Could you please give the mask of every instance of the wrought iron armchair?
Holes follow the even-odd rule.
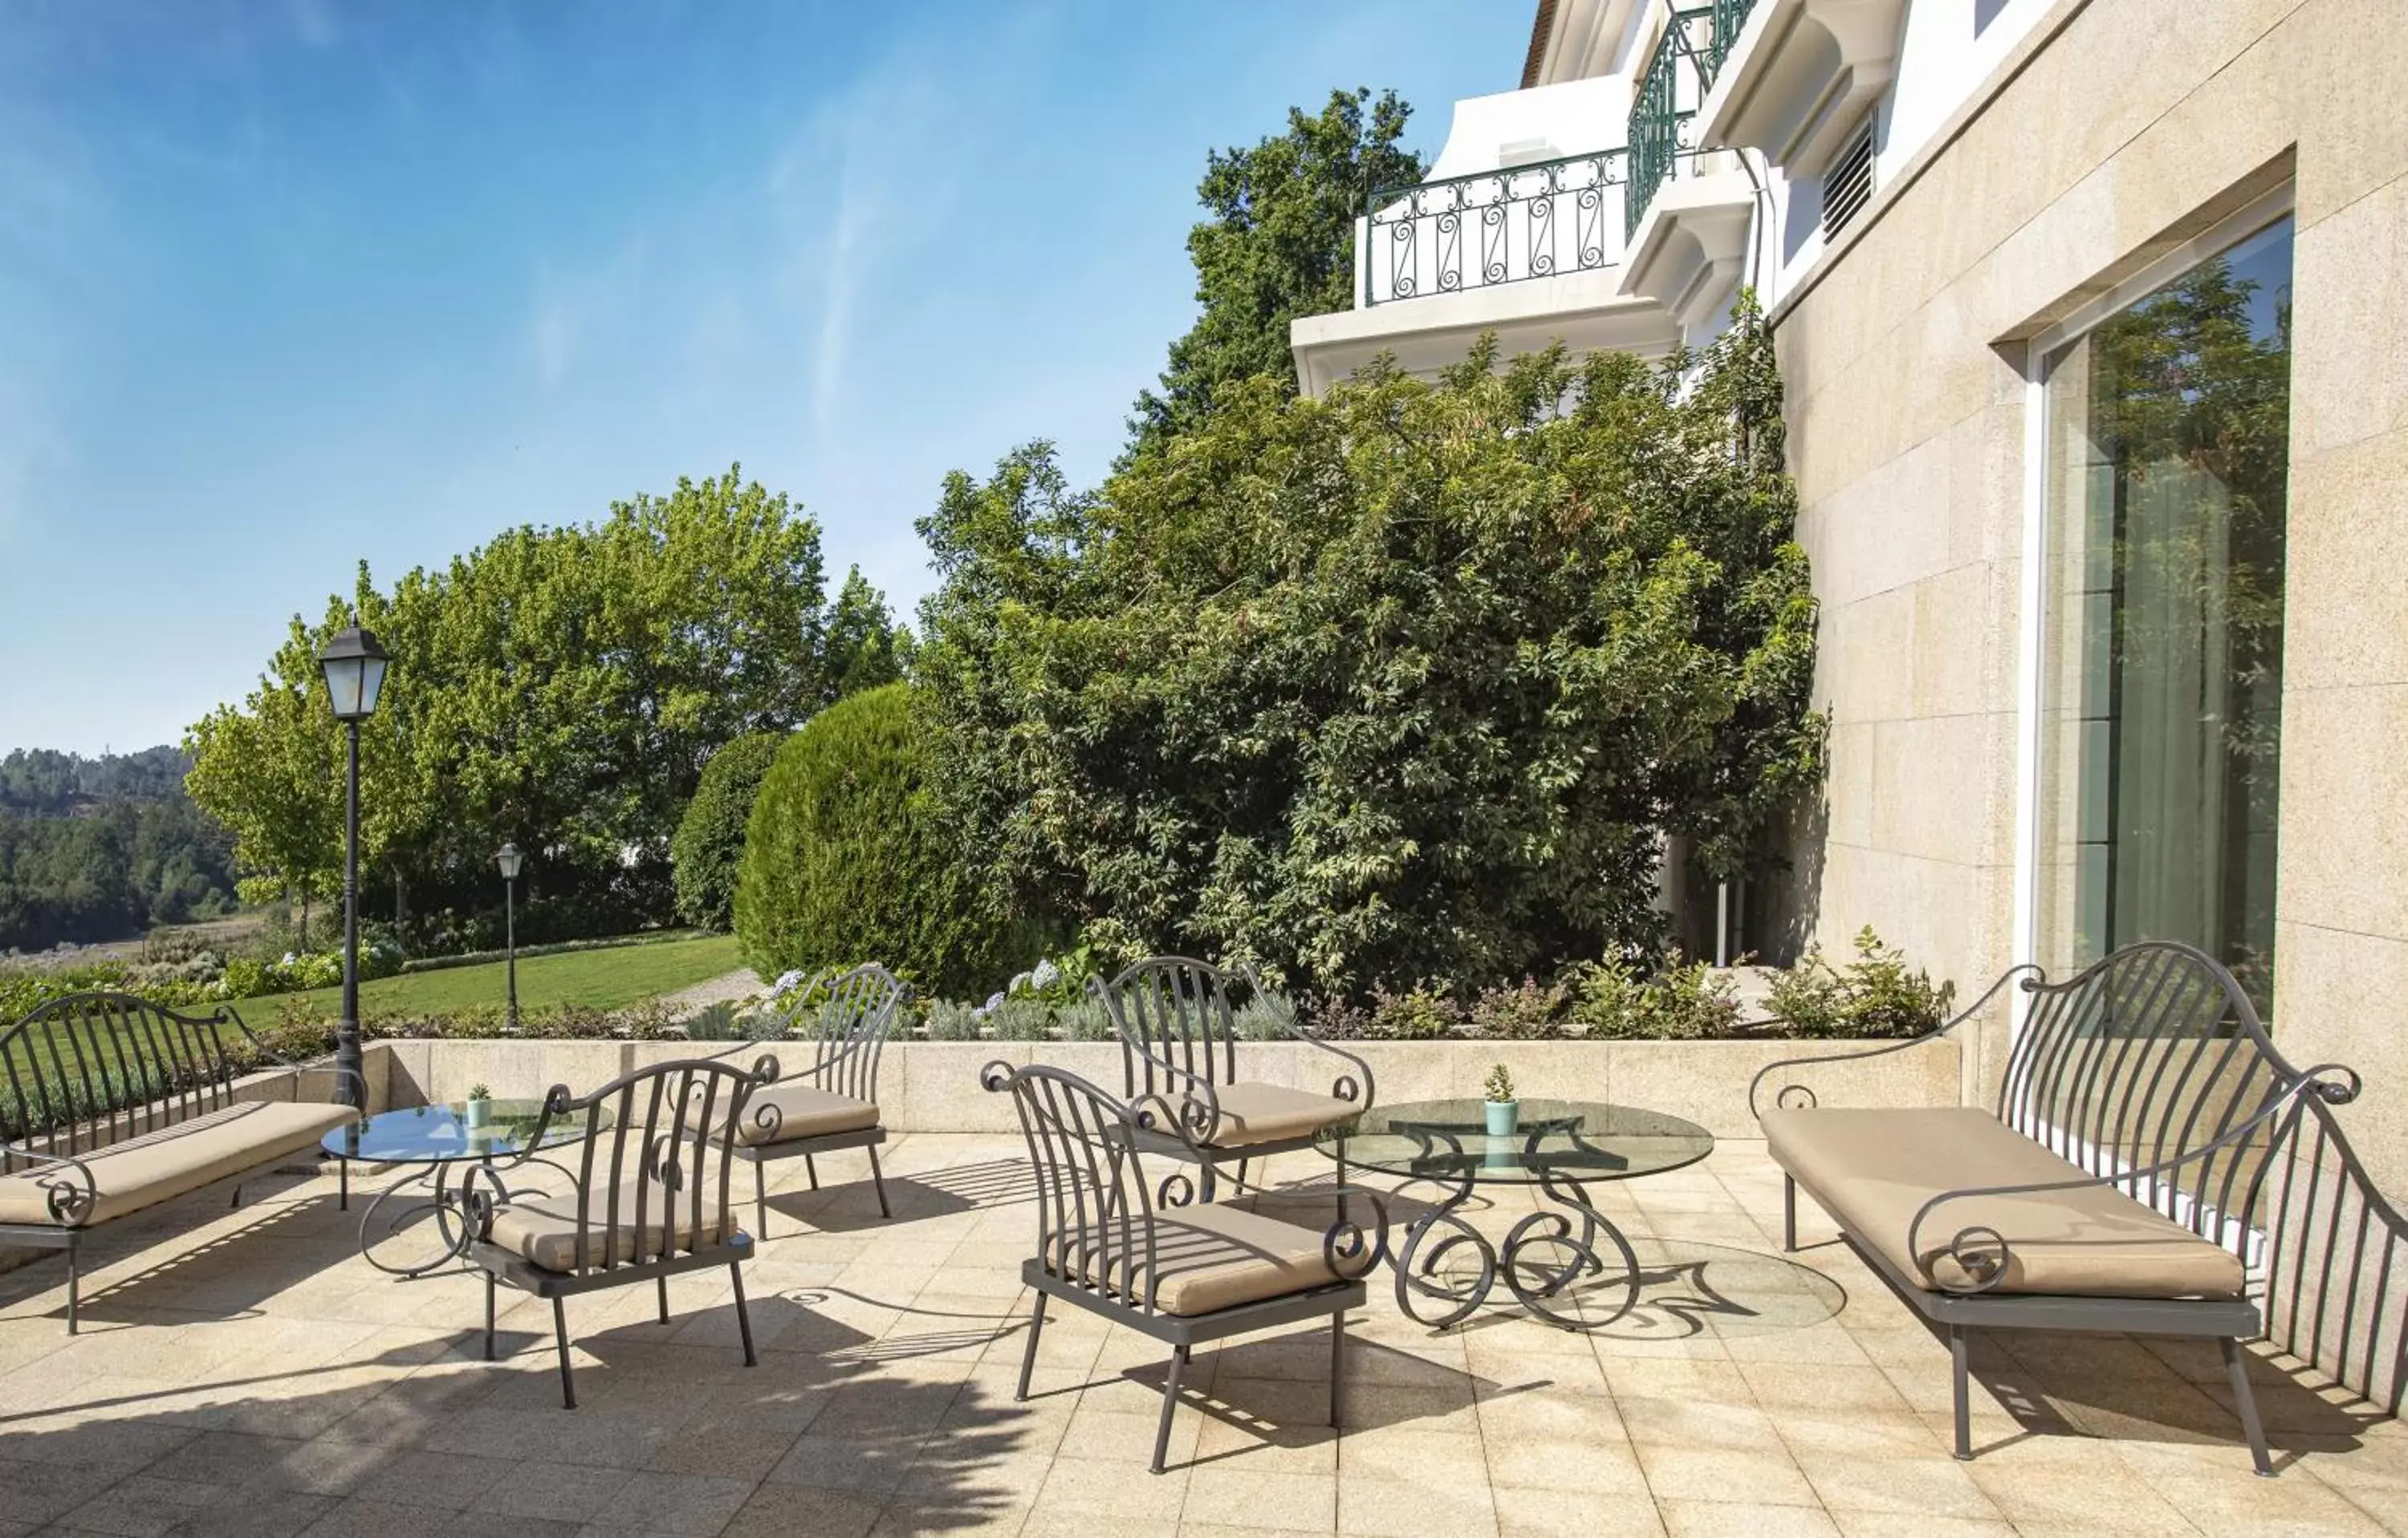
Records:
[[[658,1286],[660,1319],[668,1321],[668,1276],[724,1265],[729,1271],[747,1367],[757,1365],[739,1266],[753,1256],[754,1241],[738,1227],[729,1200],[734,1143],[725,1134],[759,1089],[777,1079],[777,1061],[764,1055],[749,1071],[717,1060],[679,1060],[633,1071],[581,1098],[561,1084],[552,1087],[526,1152],[509,1163],[480,1168],[464,1196],[474,1234],[466,1258],[485,1273],[485,1358],[494,1359],[496,1287],[502,1282],[551,1301],[565,1407],[576,1408],[565,1302],[566,1296],[652,1280]],[[555,1122],[575,1126],[582,1139],[541,1152]],[[543,1186],[513,1186],[533,1165],[551,1171]]]
[[[815,1035],[806,1038],[815,1049],[811,1066],[753,1094],[744,1118],[729,1130],[736,1156],[754,1168],[757,1237],[767,1237],[766,1163],[799,1157],[804,1159],[811,1189],[819,1189],[814,1155],[855,1148],[866,1149],[882,1217],[892,1217],[876,1150],[886,1139],[878,1101],[878,1074],[883,1049],[906,993],[905,985],[875,962],[813,979],[804,995],[825,988]],[[721,1058],[758,1048],[762,1043],[745,1043]]]
[[[2343,1385],[2398,1412],[2408,1364],[2395,1276],[2408,1276],[2408,1223],[2370,1182],[2330,1114],[2358,1096],[2360,1076],[2338,1063],[2296,1069],[2278,1052],[2241,986],[2214,958],[2183,943],[2128,945],[2062,983],[2029,966],[2011,970],[1956,1017],[1924,1036],[1863,1052],[1815,1055],[1770,1064],[1750,1086],[1750,1101],[1784,1171],[1784,1246],[1796,1247],[1796,1191],[1803,1185],[1842,1224],[1843,1239],[1914,1308],[1947,1330],[1953,1357],[1957,1457],[1968,1458],[1968,1329],[2028,1328],[2215,1338],[2258,1473],[2272,1473],[2239,1342],[2262,1337],[2329,1370]],[[1933,1111],[1827,1111],[1795,1076],[1763,1105],[1763,1085],[1809,1067],[1902,1051],[1973,1019],[2011,984],[2026,998],[1993,1114],[1952,1106]],[[1988,1162],[1993,1178],[1958,1179],[1914,1169],[1920,1143],[1931,1163],[1962,1170],[1970,1157]],[[1891,1198],[1868,1200],[1866,1175],[1892,1186]],[[1857,1146],[1834,1153],[1834,1131]]]
[[[1087,989],[1108,1011],[1123,1048],[1125,1095],[1139,1110],[1138,1140],[1150,1151],[1199,1165],[1204,1200],[1213,1200],[1219,1165],[1236,1163],[1236,1182],[1242,1190],[1251,1159],[1312,1146],[1317,1134],[1359,1116],[1373,1104],[1374,1079],[1365,1059],[1281,1020],[1285,1036],[1327,1053],[1339,1065],[1326,1096],[1240,1077],[1233,992],[1258,999],[1264,987],[1251,968],[1229,970],[1186,957],[1158,956],[1140,960],[1109,983],[1091,979]],[[1338,1162],[1338,1186],[1346,1186],[1342,1143]]]
[[[1387,1219],[1379,1200],[1363,1192],[1376,1217],[1369,1229],[1341,1215],[1326,1230],[1313,1230],[1235,1203],[1196,1202],[1194,1182],[1178,1170],[1153,1186],[1144,1168],[1142,1130],[1138,1114],[1083,1079],[1057,1069],[995,1062],[981,1071],[985,1089],[1012,1096],[1037,1180],[1038,1254],[1023,1265],[1023,1280],[1036,1294],[1015,1400],[1026,1400],[1050,1297],[1091,1312],[1172,1345],[1150,1468],[1163,1473],[1181,1378],[1196,1344],[1326,1316],[1331,1327],[1329,1424],[1342,1422],[1345,1315],[1366,1301],[1365,1276],[1386,1254]]]
[[[122,992],[84,992],[46,1002],[0,1033],[0,1245],[64,1250],[67,1262],[67,1329],[79,1330],[80,1246],[84,1233],[108,1221],[220,1182],[229,1168],[241,1172],[306,1149],[355,1114],[339,1103],[238,1100],[234,1085],[251,1068],[235,1057],[239,1043],[266,1067],[302,1071],[260,1041],[230,1005],[202,1014],[179,1013]],[[231,1197],[239,1205],[242,1175],[237,1172]]]

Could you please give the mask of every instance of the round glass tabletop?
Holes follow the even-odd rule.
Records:
[[[1611,1104],[1525,1099],[1520,1102],[1515,1131],[1495,1136],[1486,1132],[1486,1101],[1468,1099],[1377,1106],[1352,1122],[1327,1129],[1315,1142],[1320,1150],[1353,1166],[1402,1176],[1456,1183],[1537,1183],[1550,1175],[1580,1181],[1627,1179],[1674,1170],[1701,1160],[1713,1151],[1713,1138],[1704,1128],[1670,1114]]]
[[[543,1100],[494,1099],[481,1102],[483,1113],[472,1120],[468,1103],[437,1104],[380,1113],[328,1131],[321,1140],[324,1151],[338,1157],[381,1163],[436,1163],[498,1157],[583,1138],[589,1124],[585,1112],[556,1119],[542,1128],[539,1145],[533,1141],[543,1122]]]

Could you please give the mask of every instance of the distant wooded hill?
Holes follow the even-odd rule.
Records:
[[[63,941],[84,943],[129,938],[159,924],[180,923],[227,911],[235,904],[231,838],[187,798],[182,783],[190,762],[180,749],[165,745],[128,755],[84,755],[46,750],[16,750],[0,758],[0,951],[48,949]]]

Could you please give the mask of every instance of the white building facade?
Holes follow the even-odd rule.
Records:
[[[1821,611],[1815,703],[1832,721],[1827,794],[1786,836],[1787,877],[1748,894],[1742,942],[1776,956],[1810,938],[1836,947],[1866,923],[1938,971],[1976,986],[2015,961],[2064,970],[2141,937],[2189,940],[2232,966],[2296,1059],[2349,1061],[2369,1078],[2350,1130],[2384,1186],[2408,1190],[2408,1071],[2391,1023],[2408,1000],[2408,5],[2391,0],[1541,0],[1520,90],[1462,102],[1428,183],[1373,194],[1359,230],[1356,307],[1293,325],[1301,380],[1316,392],[1383,353],[1428,375],[1494,330],[1508,353],[1552,343],[1654,354],[1719,335],[1742,283],[1764,302],[1784,374],[1790,463]],[[1996,1041],[1968,1074],[1996,1071]]]

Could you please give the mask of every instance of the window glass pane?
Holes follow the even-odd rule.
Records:
[[[2202,264],[2096,328],[2052,360],[2046,391],[2049,573],[2043,646],[2038,958],[2053,970],[2084,964],[2124,943],[2148,939],[2186,940],[2226,961],[2270,1019],[2272,1009],[2290,337],[2291,223],[2286,219]]]

